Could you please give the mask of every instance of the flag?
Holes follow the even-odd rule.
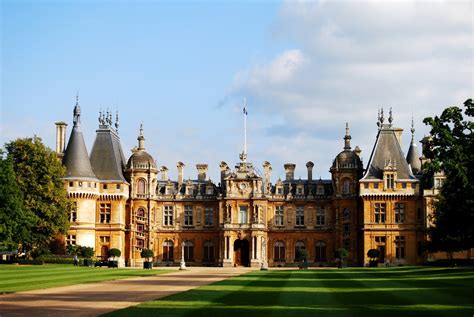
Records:
[[[244,102],[243,113],[245,115],[249,114],[248,113],[246,107],[247,101],[245,97],[243,101]]]
[[[248,113],[245,106],[244,105],[243,112],[246,116]]]

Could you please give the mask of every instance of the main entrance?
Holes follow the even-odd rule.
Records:
[[[244,239],[236,239],[234,243],[234,266],[249,266],[249,244],[248,240]]]

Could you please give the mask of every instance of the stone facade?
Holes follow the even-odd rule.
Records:
[[[343,151],[336,156],[330,170],[332,178],[327,180],[314,180],[312,176],[313,162],[306,163],[308,178],[303,180],[294,178],[295,164],[285,164],[285,179],[271,184],[272,165],[268,162],[263,163],[263,176],[247,161],[245,152],[240,155],[240,161],[232,170],[225,161],[220,163],[220,182],[216,184],[207,179],[207,164],[196,165],[197,178],[192,180],[184,177],[185,163],[177,162],[178,179],[173,181],[168,178],[166,166],[158,168],[154,159],[145,151],[145,137],[141,127],[137,146],[129,160],[125,160],[118,135],[118,117],[114,129],[111,114],[100,114],[96,140],[90,158],[87,155],[80,130],[80,108],[77,103],[74,112],[74,125],[68,146],[63,154],[65,128],[58,128],[58,153],[69,170],[65,182],[69,195],[76,203],[76,208],[71,215],[71,227],[66,242],[94,247],[97,256],[106,257],[110,247],[122,250],[120,265],[139,266],[143,261],[139,254],[144,247],[154,250],[154,264],[164,266],[179,265],[183,255],[187,265],[237,266],[296,266],[300,262],[298,249],[307,250],[309,264],[319,266],[333,265],[335,261],[335,250],[342,247],[349,250],[348,265],[364,265],[368,264],[367,251],[377,247],[381,252],[380,262],[389,262],[395,264],[419,264],[427,260],[420,247],[426,238],[423,231],[427,224],[427,201],[417,175],[411,169],[417,162],[408,162],[402,155],[400,140],[401,129],[394,128],[379,116],[378,136],[367,169],[363,168],[359,148],[351,149],[349,129],[347,125]],[[413,141],[409,152],[411,157],[418,156]]]

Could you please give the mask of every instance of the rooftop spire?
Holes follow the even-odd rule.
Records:
[[[247,102],[246,98],[243,99],[244,107],[243,105],[244,123],[244,147],[243,151],[240,155],[240,159],[242,162],[246,162],[247,156],[247,115],[248,113],[246,108],[247,104]]]
[[[411,124],[411,130],[410,130],[412,134],[411,144],[414,144],[414,131],[415,133],[414,122],[413,115],[412,113]]]
[[[118,134],[119,122],[119,117],[118,110],[116,110],[116,120],[115,125],[116,131]]]
[[[73,119],[74,127],[76,127],[80,126],[80,116],[81,112],[80,107],[78,101],[78,94],[77,92],[76,99],[76,104],[73,111]]]
[[[347,122],[346,121],[346,125],[345,138],[344,136],[345,143],[344,150],[351,150],[351,147],[350,142],[351,138],[349,130],[349,126]]]
[[[392,112],[392,107],[390,107],[389,113],[389,117],[388,119],[390,127],[392,126],[393,119]]]
[[[406,159],[409,165],[410,163],[412,170],[415,174],[420,173],[421,169],[421,161],[420,161],[416,143],[414,139],[414,134],[415,130],[414,125],[413,115],[412,114],[411,126],[411,130],[410,130],[412,134],[410,146],[407,155]]]
[[[138,143],[138,150],[143,150],[145,149],[144,144],[145,139],[143,131],[143,124],[140,124],[140,130],[138,138],[137,137]]]

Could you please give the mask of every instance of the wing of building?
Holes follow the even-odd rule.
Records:
[[[67,169],[65,185],[76,206],[71,215],[71,224],[66,243],[93,247],[97,256],[107,258],[108,250],[115,248],[122,250],[119,265],[136,266],[142,264],[141,251],[145,248],[153,250],[155,265],[171,266],[178,265],[183,258],[190,265],[235,266],[296,266],[306,254],[309,265],[324,266],[336,263],[335,251],[343,247],[350,252],[346,262],[351,265],[364,265],[368,263],[367,251],[374,248],[380,251],[379,262],[394,264],[420,264],[427,260],[422,248],[425,239],[427,203],[436,193],[430,190],[424,197],[419,178],[421,164],[413,137],[406,159],[402,151],[401,138],[402,129],[393,127],[391,113],[387,124],[379,114],[377,136],[366,170],[360,157],[361,149],[352,149],[349,128],[346,124],[343,149],[335,158],[330,169],[331,179],[312,179],[313,162],[306,163],[307,179],[294,179],[295,164],[285,164],[285,178],[271,184],[272,165],[268,162],[263,163],[263,175],[247,160],[244,152],[233,169],[225,162],[220,163],[220,181],[217,185],[207,178],[207,164],[197,164],[195,178],[184,178],[185,163],[177,162],[178,179],[169,180],[166,166],[157,167],[156,160],[146,151],[144,129],[140,127],[137,146],[128,160],[124,156],[118,132],[118,121],[113,125],[111,113],[99,114],[99,125],[90,158],[87,153],[80,125],[80,108],[78,102],[74,110],[74,125],[64,154],[65,123],[58,123],[58,153]]]

